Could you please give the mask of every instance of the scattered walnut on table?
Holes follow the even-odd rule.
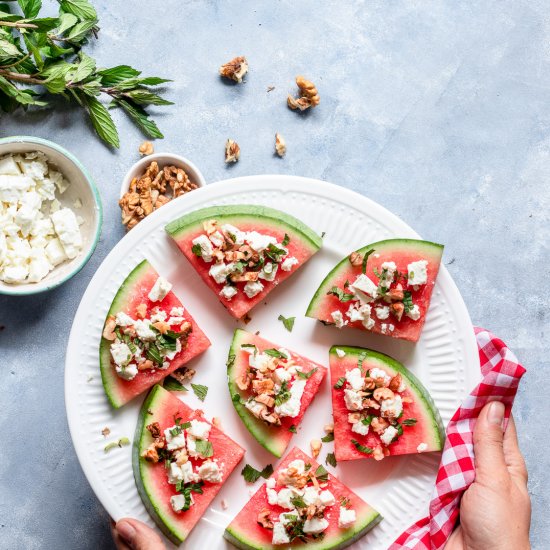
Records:
[[[245,74],[247,73],[249,68],[247,60],[244,56],[239,56],[226,63],[220,67],[219,72],[221,76],[234,81],[238,83],[241,83]]]
[[[296,83],[299,89],[299,97],[295,98],[289,94],[287,98],[287,103],[290,109],[303,111],[316,106],[320,103],[320,98],[316,86],[310,81],[301,76],[296,76]]]
[[[141,176],[133,178],[128,190],[118,202],[122,212],[122,222],[128,231],[147,216],[171,200],[197,188],[197,184],[191,181],[184,169],[173,165],[165,166],[161,169],[156,161],[152,161]]]
[[[286,153],[286,143],[283,137],[279,133],[275,133],[275,150],[277,155],[282,158]]]
[[[235,163],[239,160],[240,156],[240,148],[237,142],[233,141],[235,140],[227,139],[225,147],[225,163]]]
[[[144,141],[139,147],[139,151],[140,155],[145,156],[150,155],[154,152],[154,148],[153,144],[149,141]]]

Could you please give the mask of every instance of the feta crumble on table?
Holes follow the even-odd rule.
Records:
[[[46,156],[40,152],[30,152],[22,154],[10,154],[0,158],[0,280],[8,284],[37,283],[47,276],[50,271],[67,260],[76,258],[81,250],[83,245],[80,227],[82,222],[71,209],[61,205],[56,197],[57,192],[60,196],[67,189],[69,184],[60,172],[53,169]]]

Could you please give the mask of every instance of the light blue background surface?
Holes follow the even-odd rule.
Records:
[[[528,465],[533,508],[532,547],[542,550],[550,545],[548,470],[548,427],[550,383],[548,359],[550,200],[550,20],[548,3],[538,0],[467,2],[367,2],[263,1],[253,2],[97,0],[101,28],[99,39],[86,49],[104,66],[128,62],[146,73],[173,78],[167,94],[177,105],[159,110],[156,119],[167,137],[155,144],[156,150],[180,153],[196,162],[209,182],[234,176],[267,173],[295,174],[328,180],[365,194],[402,217],[424,237],[446,244],[445,260],[466,301],[474,323],[491,329],[511,346],[528,369],[514,411]],[[29,134],[55,140],[78,156],[94,175],[102,194],[105,212],[102,240],[85,270],[58,290],[25,298],[0,297],[1,416],[0,429],[3,436],[0,465],[0,547],[13,549],[110,548],[108,520],[80,470],[68,433],[63,400],[64,355],[68,334],[79,300],[99,264],[124,233],[116,200],[122,176],[136,158],[141,135],[119,112],[113,113],[121,131],[121,151],[112,152],[100,143],[79,111],[59,103],[56,109],[1,118],[0,135]],[[286,109],[285,98],[297,74],[304,74],[318,85],[322,105],[304,117]],[[244,86],[225,85],[217,76],[218,66],[236,55],[246,55],[252,68]],[[242,160],[233,167],[223,165],[223,144],[229,136],[240,142]],[[286,159],[273,157],[274,132],[281,132],[289,145]]]

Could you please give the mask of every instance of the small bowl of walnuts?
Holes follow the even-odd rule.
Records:
[[[206,184],[205,180],[202,174],[192,162],[181,156],[169,153],[156,153],[147,155],[135,163],[126,174],[121,185],[119,204],[122,212],[122,222],[128,231],[143,219],[166,203]]]

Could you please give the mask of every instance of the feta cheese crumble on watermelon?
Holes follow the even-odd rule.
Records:
[[[244,455],[244,449],[205,419],[201,410],[193,410],[160,386],[156,385],[145,400],[139,416],[133,447],[133,469],[138,491],[147,509],[159,527],[171,541],[177,544],[183,542],[204,513],[223,485]]]
[[[439,451],[443,448],[444,436],[440,415],[430,396],[419,380],[400,363],[388,356],[370,349],[346,346],[333,346],[330,351],[330,366],[334,428],[335,456],[338,461],[371,458],[381,460],[387,456]]]
[[[416,342],[420,337],[443,253],[443,246],[432,242],[409,239],[391,239],[374,243],[354,252],[340,262],[327,276],[321,284],[310,303],[306,315],[339,328],[347,326]]]
[[[172,286],[167,280],[160,276],[145,259],[127,277],[114,298],[105,323],[100,346],[100,365],[103,384],[108,398],[113,407],[118,408],[146,390],[210,347],[210,342],[194,320],[171,290]]]
[[[168,224],[165,229],[209,287],[215,292],[222,303],[234,317],[241,318],[267,295],[272,289],[302,266],[322,245],[322,239],[303,223],[287,214],[267,207],[251,205],[236,205],[205,208],[184,216]]]
[[[258,336],[237,328],[234,335],[228,358],[228,379],[229,389],[235,409],[250,432],[263,447],[279,458],[284,453],[306,410],[314,398],[327,371],[325,367],[278,346]]]
[[[381,521],[380,514],[334,477],[321,465],[297,448],[293,448],[271,477],[260,488],[226,529],[224,537],[241,550],[267,550],[304,547],[321,550],[342,549],[355,542]]]

